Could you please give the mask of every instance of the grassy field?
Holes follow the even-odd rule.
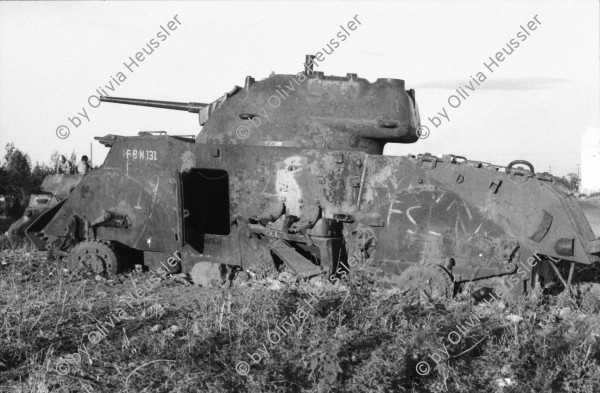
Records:
[[[238,280],[230,287],[194,288],[172,278],[158,278],[149,273],[128,273],[109,281],[71,275],[63,266],[27,246],[5,243],[0,254],[0,392],[463,392],[600,392],[600,293],[590,286],[579,286],[575,295],[539,296],[508,304],[495,300],[474,305],[470,297],[432,302],[424,299],[408,299],[374,288],[366,277],[352,273],[342,286],[332,288],[327,285],[288,282],[283,275],[262,280]]]

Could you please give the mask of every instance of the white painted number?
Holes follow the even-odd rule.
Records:
[[[127,159],[140,160],[144,160],[144,159],[148,161],[153,160],[157,160],[157,156],[156,151],[150,150],[127,149],[126,152],[126,157]]]

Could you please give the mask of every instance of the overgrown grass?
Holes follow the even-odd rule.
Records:
[[[509,305],[495,303],[474,305],[470,300],[432,302],[405,298],[374,289],[371,282],[360,274],[351,274],[342,288],[327,289],[319,300],[320,287],[283,282],[280,290],[267,289],[269,282],[236,283],[232,288],[188,288],[168,278],[151,286],[150,275],[133,273],[105,283],[71,276],[57,262],[46,260],[43,254],[24,248],[0,250],[0,392],[9,392],[197,392],[585,392],[600,391],[600,352],[597,340],[600,333],[600,293],[591,291],[574,295],[521,300]],[[106,326],[106,337],[96,344],[89,343],[88,334],[112,318],[115,326]],[[456,344],[450,343],[448,335],[460,327],[469,327]],[[238,375],[235,366],[244,360],[251,368],[246,376]],[[431,368],[427,375],[419,375],[416,365],[425,360]],[[161,316],[147,310],[159,304],[165,309]],[[140,288],[140,300],[133,302],[128,294]],[[440,354],[448,352],[438,364],[427,355]],[[306,314],[295,319],[301,308]],[[278,341],[272,332],[280,332]]]

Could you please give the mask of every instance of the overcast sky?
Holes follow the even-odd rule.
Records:
[[[327,75],[354,73],[371,81],[380,78],[405,79],[407,88],[415,88],[422,123],[431,127],[431,136],[414,144],[388,146],[388,154],[451,153],[503,165],[514,159],[529,159],[539,171],[551,170],[559,175],[578,171],[581,131],[600,124],[599,76],[600,72],[599,9],[597,1],[496,2],[476,1],[396,2],[67,2],[0,2],[0,144],[11,142],[31,156],[33,162],[48,162],[52,150],[88,155],[93,141],[94,164],[102,162],[108,150],[92,138],[108,134],[134,135],[141,130],[163,130],[176,134],[197,134],[200,129],[197,115],[185,112],[107,104],[97,105],[96,99],[87,100],[100,87],[113,96],[190,102],[211,102],[236,85],[243,86],[246,74],[262,80],[272,72],[288,74],[300,72],[305,55],[319,51],[354,16],[362,23],[318,68]],[[490,72],[484,64],[514,38],[520,45]],[[153,39],[160,45],[129,71],[125,64]],[[460,87],[470,95],[456,108],[451,108],[447,99]],[[180,24],[163,41],[156,35],[176,16]],[[436,129],[428,119],[445,108],[448,118]],[[537,16],[534,30],[522,41],[516,34]],[[464,88],[482,71],[487,79],[471,91]],[[59,140],[55,130],[62,124],[70,128],[69,138]],[[69,119],[75,115],[82,121],[78,128]],[[125,77],[117,86],[119,71]]]

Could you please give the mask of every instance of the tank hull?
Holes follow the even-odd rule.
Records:
[[[588,265],[598,261],[597,242],[574,196],[558,184],[524,170],[506,172],[505,168],[452,156],[382,156],[354,150],[328,150],[265,146],[208,145],[176,137],[143,135],[136,137],[116,137],[103,167],[86,175],[42,228],[43,234],[68,251],[69,245],[89,237],[114,242],[144,252],[153,268],[175,253],[181,262],[171,270],[191,271],[195,263],[204,262],[255,269],[274,255],[302,271],[302,257],[330,276],[348,267],[350,257],[356,256],[363,261],[360,268],[384,276],[401,275],[410,265],[443,266],[456,284],[480,281],[507,288],[507,279],[518,275],[520,283],[507,289],[520,292],[530,290],[541,265],[530,261],[536,255]]]

